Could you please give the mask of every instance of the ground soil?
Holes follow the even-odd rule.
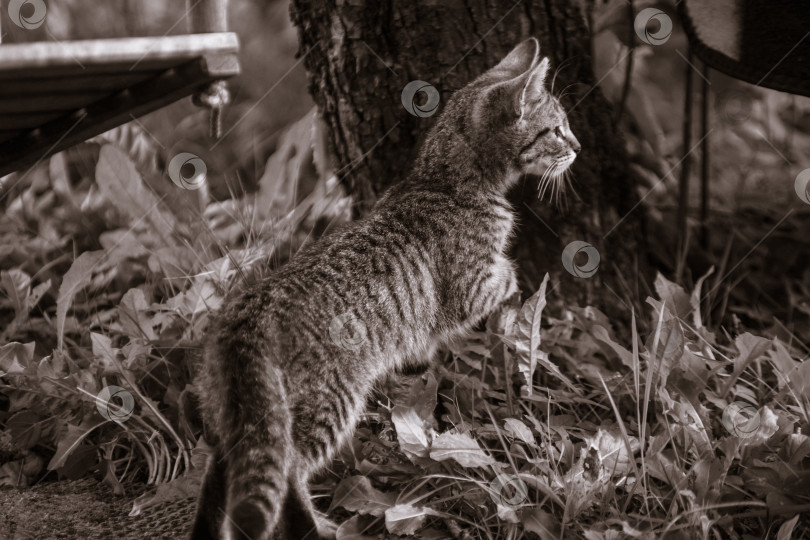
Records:
[[[0,488],[0,540],[79,539],[83,540],[100,539],[130,540],[187,538],[195,510],[193,498],[170,502],[146,509],[139,516],[129,517],[135,498],[147,491],[144,485],[127,486],[126,495],[114,495],[110,487],[93,479],[85,479],[77,481],[64,481],[38,484],[32,488]]]

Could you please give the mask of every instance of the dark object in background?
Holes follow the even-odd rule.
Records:
[[[709,66],[728,75],[753,84],[795,94],[810,96],[810,7],[805,0],[773,0],[766,2],[755,0],[686,0],[679,3],[679,10],[685,30],[696,55]]]
[[[239,75],[238,36],[225,31],[225,15],[227,0],[199,0],[188,7],[191,35],[68,41],[20,43],[0,47],[0,144],[0,176],[34,166],[55,153],[165,106],[186,96],[196,94],[197,103],[212,108],[212,132],[218,133],[221,108],[231,100],[221,80]],[[19,12],[18,27],[32,22]],[[34,25],[34,29],[43,24],[45,14],[44,10]],[[15,12],[9,5],[10,15]]]

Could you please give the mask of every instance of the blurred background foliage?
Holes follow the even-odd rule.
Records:
[[[298,47],[297,32],[290,21],[288,1],[284,0],[231,0],[229,7],[229,28],[240,36],[242,75],[230,83],[234,101],[226,110],[223,122],[227,136],[215,148],[208,134],[208,112],[185,99],[137,120],[149,134],[148,140],[165,157],[187,150],[203,157],[210,173],[210,179],[220,197],[230,195],[223,182],[238,194],[243,189],[254,190],[268,157],[275,149],[283,129],[302,117],[314,105],[306,89],[306,72],[295,57]],[[88,2],[84,0],[62,0],[48,3],[46,23],[38,29],[26,30],[6,22],[4,43],[173,35],[189,33],[185,2],[129,0],[113,0],[102,2]]]

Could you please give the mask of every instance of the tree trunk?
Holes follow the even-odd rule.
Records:
[[[492,66],[521,41],[532,35],[541,41],[541,53],[552,60],[552,69],[559,69],[554,85],[554,94],[567,93],[562,102],[569,114],[570,127],[584,148],[572,168],[575,193],[568,191],[568,204],[560,210],[537,197],[537,179],[525,178],[511,196],[519,215],[513,255],[519,263],[522,291],[533,292],[546,272],[551,273],[553,285],[566,301],[593,304],[627,321],[630,313],[622,304],[638,306],[648,268],[643,243],[642,208],[637,206],[636,179],[630,170],[621,139],[612,125],[612,109],[594,82],[589,35],[578,7],[564,0],[412,0],[397,2],[386,0],[293,0],[292,17],[300,32],[301,54],[310,77],[310,90],[330,131],[339,179],[358,200],[357,215],[367,213],[383,190],[407,175],[421,139],[436,117],[413,116],[401,104],[402,89],[413,80],[426,81],[439,91],[443,103],[455,91]],[[596,246],[602,263],[591,278],[575,277],[564,269],[561,260],[565,246],[578,239]]]

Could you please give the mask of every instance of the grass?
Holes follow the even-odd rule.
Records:
[[[633,313],[633,335],[625,344],[612,335],[610,322],[595,306],[569,307],[546,293],[547,281],[524,302],[514,298],[467,339],[450,347],[436,371],[393,378],[380,387],[352,441],[314,487],[317,506],[342,523],[338,538],[374,538],[380,535],[415,535],[421,538],[713,538],[810,538],[810,437],[810,368],[801,342],[762,337],[742,331],[732,335],[703,325],[699,290],[687,291],[659,275],[645,313]],[[208,204],[203,213],[179,218],[147,188],[126,153],[108,143],[99,152],[94,177],[76,178],[64,155],[56,156],[8,198],[0,221],[2,341],[0,347],[3,443],[0,484],[20,487],[65,478],[101,477],[117,494],[133,483],[165,486],[156,494],[137,500],[138,509],[195,493],[205,451],[189,388],[208,314],[240,275],[267,256],[279,264],[325,223],[346,220],[346,201],[323,179],[317,201],[277,210],[260,231],[249,199]],[[637,326],[655,329],[648,335],[638,335]]]

